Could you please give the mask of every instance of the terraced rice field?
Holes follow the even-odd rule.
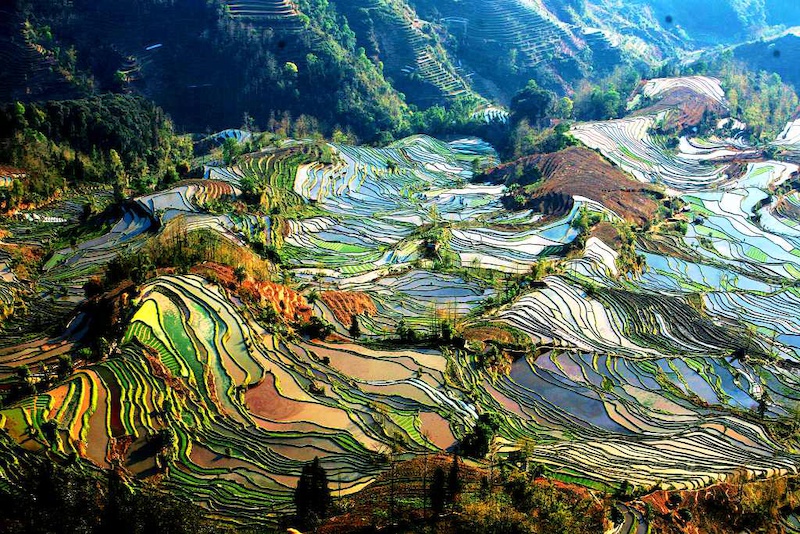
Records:
[[[547,55],[555,52],[563,39],[568,39],[562,24],[540,5],[520,0],[509,0],[494,4],[492,9],[487,10],[484,5],[468,3],[461,11],[460,15],[467,15],[469,19],[467,35],[474,46],[490,47],[499,44],[517,49],[525,67],[533,67],[544,61]]]
[[[80,302],[79,285],[122,251],[134,251],[173,220],[215,231],[242,247],[260,238],[282,258],[285,282],[311,302],[303,310],[330,321],[337,334],[325,342],[269,330],[260,322],[258,306],[246,304],[230,287],[196,274],[164,274],[140,286],[117,356],[79,369],[61,382],[0,411],[5,427],[24,447],[76,454],[102,467],[120,466],[143,478],[159,473],[169,488],[245,525],[272,523],[292,506],[292,492],[303,464],[317,455],[342,494],[356,493],[386,469],[385,453],[394,447],[402,458],[450,447],[470,430],[480,413],[497,413],[501,424],[495,444],[502,454],[517,450],[527,438],[536,442],[531,459],[547,466],[555,478],[611,492],[626,480],[639,487],[696,488],[720,481],[744,467],[752,476],[797,473],[800,458],[769,432],[768,422],[800,409],[800,386],[795,368],[800,357],[800,201],[796,192],[779,195],[774,186],[792,184],[798,166],[784,161],[749,161],[750,148],[740,139],[682,139],[675,152],[649,130],[657,116],[640,116],[573,127],[573,135],[644,182],[662,183],[687,205],[673,217],[686,224],[686,233],[657,231],[636,235],[628,245],[644,258],[642,272],[622,275],[620,239],[593,232],[580,250],[571,250],[578,233],[573,222],[584,210],[604,216],[606,226],[630,224],[602,202],[572,193],[572,208],[558,215],[503,209],[504,186],[471,183],[474,160],[494,161],[494,149],[477,139],[465,138],[448,143],[418,135],[381,148],[299,142],[242,157],[234,166],[208,166],[205,179],[187,181],[130,202],[106,231],[49,255],[44,266],[44,284],[73,284],[65,299]],[[507,375],[480,368],[479,334],[469,341],[471,351],[395,342],[399,321],[423,334],[448,320],[464,331],[498,333],[496,341],[525,340]],[[38,366],[72,350],[83,323],[74,320],[64,337],[20,339],[0,349],[0,376],[7,380],[21,364]],[[262,187],[261,203],[249,213],[210,213],[211,203],[239,198],[246,183]],[[558,268],[538,280],[520,282],[519,295],[505,300],[509,275],[524,273],[544,259],[558,259]],[[676,84],[719,98],[713,79],[659,81],[644,88],[654,98]],[[0,302],[13,302],[18,281],[6,255],[0,255]],[[625,509],[631,532],[642,526],[643,518]],[[357,316],[361,338],[349,337],[351,314]],[[164,428],[171,428],[175,438],[165,443]]]
[[[320,266],[337,271],[341,275],[356,275],[387,266],[406,265],[420,258],[421,237],[416,237],[420,229],[441,220],[453,224],[449,245],[458,255],[462,264],[469,265],[476,261],[511,271],[529,267],[538,257],[558,250],[575,236],[568,224],[581,205],[561,221],[548,226],[535,225],[536,220],[522,221],[519,228],[530,227],[526,232],[520,233],[496,230],[483,221],[504,213],[498,197],[502,191],[499,187],[470,185],[465,182],[472,176],[472,159],[476,157],[494,157],[492,149],[472,140],[460,140],[449,145],[424,136],[404,140],[384,149],[378,149],[332,145],[337,161],[333,164],[312,163],[299,165],[292,189],[295,195],[314,204],[324,215],[289,221],[283,240],[286,255],[292,263],[307,267]],[[266,169],[268,164],[248,162],[248,169]],[[225,172],[233,176],[244,171],[232,169]],[[454,229],[459,226],[470,226],[469,230]]]
[[[509,376],[490,389],[492,397],[523,420],[535,422],[556,435],[570,435],[566,443],[557,442],[537,448],[537,457],[567,477],[587,480],[601,488],[623,478],[643,487],[658,484],[666,488],[690,488],[709,484],[737,465],[746,465],[761,474],[796,471],[793,457],[778,451],[775,444],[758,426],[729,415],[702,409],[681,399],[662,384],[668,384],[713,403],[747,404],[752,400],[740,392],[741,384],[752,370],[731,365],[723,359],[659,359],[639,362],[625,358],[571,352],[558,354],[554,353],[539,358],[535,363],[518,361]]]
[[[800,119],[788,123],[782,132],[778,136],[773,144],[784,150],[787,158],[797,163],[800,163]]]
[[[585,145],[596,150],[641,181],[662,184],[674,192],[687,192],[704,190],[720,186],[736,178],[734,168],[728,163],[732,160],[748,160],[758,156],[758,152],[736,139],[682,139],[676,152],[666,148],[666,138],[652,134],[657,125],[665,120],[668,110],[614,120],[577,124],[572,129],[572,134]],[[656,98],[666,91],[677,88],[708,98],[718,103],[725,97],[717,79],[700,77],[652,80],[643,86],[642,93],[650,98]]]
[[[642,88],[642,94],[648,98],[657,98],[674,89],[683,88],[707,97],[717,102],[722,103],[725,99],[725,94],[718,79],[704,76],[690,76],[679,78],[660,78],[647,81]]]
[[[293,487],[303,463],[318,455],[345,493],[357,490],[381,471],[375,458],[389,438],[402,439],[409,453],[434,448],[432,441],[448,440],[451,425],[456,429],[474,417],[474,410],[443,385],[446,360],[441,354],[408,351],[371,353],[361,347],[280,341],[245,319],[220,289],[195,276],[161,277],[145,287],[123,341],[123,356],[78,372],[58,388],[4,411],[7,429],[31,449],[45,444],[41,433],[23,438],[46,421],[56,421],[62,430],[53,447],[66,453],[76,452],[101,465],[113,464],[120,443],[126,443],[125,467],[138,474],[155,468],[150,461],[139,462],[137,451],[152,445],[156,431],[168,425],[178,434],[177,462],[168,472],[167,483],[177,491],[209,499],[221,510],[253,521],[269,505],[277,511],[289,505]]]
[[[293,31],[299,30],[302,26],[297,6],[290,0],[226,0],[225,3],[232,17],[255,24]]]

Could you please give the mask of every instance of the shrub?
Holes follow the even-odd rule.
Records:
[[[323,319],[316,316],[312,316],[309,321],[301,323],[299,326],[299,330],[301,334],[307,336],[312,339],[319,339],[323,340],[329,336],[334,330],[333,326]]]

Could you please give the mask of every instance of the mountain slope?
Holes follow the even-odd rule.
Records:
[[[44,50],[72,50],[63,78],[72,79],[77,91],[136,89],[165,108],[182,127],[200,131],[210,128],[220,129],[241,123],[245,111],[265,126],[272,113],[279,121],[284,110],[296,118],[302,113],[318,118],[330,130],[335,124],[351,126],[359,135],[372,136],[379,130],[402,128],[408,109],[371,61],[357,52],[352,33],[330,5],[316,2],[300,3],[308,15],[295,7],[287,11],[264,4],[265,15],[242,4],[144,1],[94,2],[79,0],[66,7],[60,0],[43,2],[19,2],[14,17],[6,23],[16,28],[16,41],[28,22]],[[49,86],[24,78],[0,96],[4,100],[31,100],[49,96]]]

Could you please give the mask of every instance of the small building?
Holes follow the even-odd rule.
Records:
[[[11,188],[14,180],[24,180],[26,177],[26,171],[8,166],[0,165],[0,188]]]

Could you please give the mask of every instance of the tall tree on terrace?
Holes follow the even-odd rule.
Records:
[[[312,461],[304,466],[295,491],[294,498],[297,519],[300,525],[304,527],[313,524],[315,520],[324,519],[328,514],[331,504],[331,494],[328,484],[327,474],[320,464],[319,458],[315,457]]]

